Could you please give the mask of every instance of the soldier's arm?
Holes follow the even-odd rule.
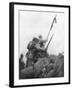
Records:
[[[35,47],[39,50],[46,50],[44,48],[40,47],[40,44],[36,44],[36,46]]]
[[[48,40],[43,40],[40,42],[46,43],[47,41]]]

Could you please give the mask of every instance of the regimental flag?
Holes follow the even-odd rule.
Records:
[[[51,32],[54,22],[57,23],[57,21],[56,16],[55,16],[51,25],[50,30]]]

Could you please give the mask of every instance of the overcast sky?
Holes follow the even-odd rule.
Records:
[[[41,12],[27,11],[20,11],[20,28],[19,33],[20,31],[19,43],[20,47],[19,50],[19,54],[23,53],[25,55],[27,51],[27,46],[29,42],[30,41],[34,38],[32,37],[37,37],[41,34],[43,37],[43,39],[46,39],[48,33],[54,17],[56,16],[54,15],[57,15],[56,20],[57,18],[57,23],[55,24],[54,22],[54,25],[50,34],[50,35],[49,39],[54,32],[54,36],[49,46],[48,52],[51,54],[58,54],[59,52],[63,52],[64,50],[64,13],[59,13],[45,12]]]

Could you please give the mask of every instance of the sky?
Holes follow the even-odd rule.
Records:
[[[34,38],[32,37],[39,37],[37,36],[42,35],[44,40],[45,39],[46,39],[47,36],[51,25],[53,20],[55,16],[57,16],[56,19],[57,19],[57,23],[54,23],[53,27],[50,33],[49,40],[52,34],[54,34],[54,36],[49,46],[48,51],[49,54],[55,54],[55,55],[59,54],[59,53],[64,51],[64,13],[45,12],[29,11],[20,11],[20,15],[19,20],[20,18],[19,22],[20,20],[19,25],[20,25],[19,28],[20,26],[19,31],[19,56],[22,52],[24,55],[24,57],[27,51],[28,51],[27,48],[28,43]]]

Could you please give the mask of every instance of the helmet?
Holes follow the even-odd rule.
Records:
[[[42,35],[39,35],[39,38],[42,39]]]

